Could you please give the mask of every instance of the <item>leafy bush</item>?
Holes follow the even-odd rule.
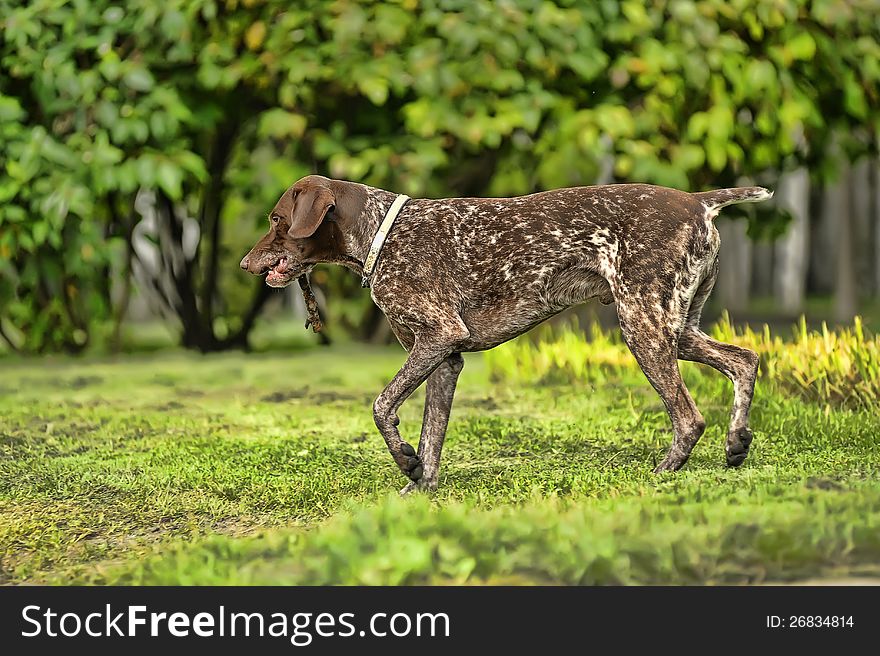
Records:
[[[78,351],[87,345],[94,321],[107,316],[109,300],[107,268],[112,244],[105,239],[102,222],[107,209],[96,202],[92,178],[82,166],[81,155],[67,147],[59,137],[42,126],[25,124],[26,113],[18,99],[5,96],[0,85],[0,246],[0,333],[8,343],[24,351],[61,350]],[[116,161],[98,148],[93,154],[102,166],[111,166]]]
[[[809,330],[803,316],[788,342],[772,334],[768,326],[757,332],[748,327],[736,330],[726,313],[710,332],[716,339],[754,349],[761,357],[760,375],[767,382],[788,393],[801,396],[807,400],[858,408],[873,408],[880,402],[880,336],[866,334],[861,318],[856,316],[853,327],[830,330],[824,322],[820,331]],[[635,369],[638,365],[616,331],[605,331],[595,323],[586,333],[573,323],[561,327],[541,329],[535,337],[524,336],[486,353],[486,361],[493,379],[537,383],[599,381],[619,375],[623,369]]]
[[[212,127],[211,97],[194,104],[180,77],[162,75],[186,48],[168,20],[175,7],[160,10],[154,3],[134,2],[126,11],[108,2],[63,2],[19,3],[0,0],[0,258],[0,325],[9,344],[23,351],[78,350],[85,346],[96,323],[111,316],[113,274],[129,277],[123,255],[139,216],[133,205],[139,189],[157,190],[175,202],[184,201],[184,188],[202,183],[207,175],[202,158],[193,153],[192,130]]]
[[[330,1],[130,0],[123,9],[111,0],[21,2],[0,0],[0,327],[25,351],[84,344],[92,321],[106,316],[113,302],[108,282],[115,273],[123,280],[147,260],[131,249],[132,236],[144,223],[137,198],[156,222],[143,244],[161,264],[142,280],[166,315],[179,321],[183,345],[208,350],[242,345],[268,293],[236,269],[242,250],[261,230],[272,202],[293,179],[314,171],[419,195],[513,195],[551,187],[594,183],[610,162],[615,181],[640,181],[690,188],[732,185],[743,176],[771,176],[800,163],[828,175],[838,164],[828,144],[836,134],[851,159],[875,146],[880,110],[880,29],[870,3],[827,0],[700,0],[571,2],[468,0]],[[378,324],[367,295],[340,271],[327,282],[358,302],[338,311],[355,322]]]

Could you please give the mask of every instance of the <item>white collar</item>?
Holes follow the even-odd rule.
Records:
[[[388,234],[394,222],[403,206],[411,199],[408,195],[400,194],[396,198],[387,212],[374,237],[363,266],[362,287],[369,287],[369,279],[373,272]]]

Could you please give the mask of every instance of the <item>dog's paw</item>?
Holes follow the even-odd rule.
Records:
[[[726,457],[727,465],[731,467],[737,467],[741,465],[747,457],[751,443],[753,439],[753,432],[747,427],[742,427],[731,432],[728,436],[726,447]]]
[[[423,472],[423,465],[412,446],[403,441],[398,453],[392,454],[397,465],[404,474],[413,481],[417,482],[422,478]]]
[[[682,468],[687,461],[687,457],[683,459],[679,458],[673,458],[669,456],[666,456],[661,463],[654,468],[654,473],[657,474],[667,471],[677,471]]]
[[[672,451],[670,451],[661,463],[657,465],[653,471],[656,474],[667,471],[674,472],[682,468],[688,459],[688,456],[679,454]]]

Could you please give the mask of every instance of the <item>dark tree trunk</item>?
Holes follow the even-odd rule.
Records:
[[[200,306],[202,321],[201,332],[213,339],[214,301],[217,289],[218,262],[221,242],[222,227],[220,217],[225,195],[225,174],[237,133],[237,121],[231,121],[220,126],[211,148],[208,164],[209,180],[207,186],[203,192],[199,220],[202,230],[202,236],[199,246],[200,253],[203,246],[207,247],[207,256],[203,265],[204,279],[200,293]]]

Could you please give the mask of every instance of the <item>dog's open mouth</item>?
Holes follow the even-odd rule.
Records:
[[[272,287],[285,287],[291,283],[295,276],[291,275],[291,270],[287,257],[281,257],[274,266],[270,268],[266,276],[266,283]]]

